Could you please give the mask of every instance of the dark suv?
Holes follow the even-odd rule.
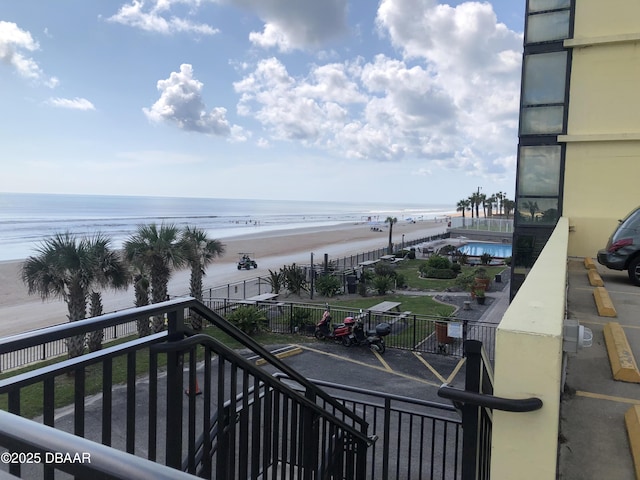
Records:
[[[605,249],[599,250],[597,255],[597,259],[599,263],[613,270],[628,270],[628,274],[630,279],[633,284],[640,286],[640,206],[626,216],[620,223],[610,238]]]

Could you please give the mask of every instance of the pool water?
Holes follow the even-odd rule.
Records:
[[[469,256],[480,256],[484,253],[488,253],[494,258],[506,258],[512,256],[512,245],[508,244],[487,243],[479,242],[470,242],[458,248],[463,253]]]

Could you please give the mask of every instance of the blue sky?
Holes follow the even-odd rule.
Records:
[[[401,203],[454,203],[481,187],[485,193],[505,192],[513,199],[514,187],[524,1],[440,2],[433,0],[103,0],[3,0],[0,6],[0,142],[0,191],[184,196],[232,198],[382,201]]]

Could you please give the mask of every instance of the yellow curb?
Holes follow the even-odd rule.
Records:
[[[590,269],[596,269],[596,265],[593,259],[589,257],[585,257],[584,260],[584,264],[585,268]]]
[[[282,352],[276,353],[275,356],[280,359],[299,354],[303,351],[301,347],[297,347]],[[256,360],[256,365],[264,365],[268,362],[266,360],[261,358],[261,359]]]
[[[607,291],[604,287],[596,287],[593,292],[594,300],[595,300],[597,309],[600,316],[609,317],[617,317],[617,313],[615,308]]]
[[[640,480],[640,405],[634,405],[625,413],[625,421],[630,447],[635,469],[636,478]]]
[[[601,277],[597,271],[597,270],[593,269],[589,269],[587,272],[588,278],[591,286],[598,287],[603,287],[604,283]]]
[[[633,383],[640,383],[640,374],[638,367],[623,329],[618,322],[610,322],[605,325],[603,330],[608,354],[613,376],[615,380]]]

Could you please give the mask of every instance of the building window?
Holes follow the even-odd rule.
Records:
[[[570,7],[570,0],[528,0],[528,13],[545,11]]]
[[[567,65],[567,51],[558,51],[549,53],[526,55],[524,59],[524,69],[522,103],[524,107],[533,105],[556,104],[564,104],[566,94],[565,89]]]
[[[542,107],[534,106],[522,108],[520,126],[520,135],[532,135],[559,134],[563,134],[564,118],[564,105],[558,105],[556,106],[546,106]]]
[[[556,224],[559,217],[558,198],[532,197],[523,197],[518,197],[517,207],[518,225],[551,226]]]
[[[570,15],[570,10],[563,10],[554,12],[532,15],[528,17],[527,31],[525,37],[525,44],[537,43],[561,40],[569,37]]]
[[[518,192],[519,196],[558,196],[560,187],[561,145],[549,145],[547,146],[524,146],[520,147],[520,152],[518,176],[518,183],[519,187]]]

